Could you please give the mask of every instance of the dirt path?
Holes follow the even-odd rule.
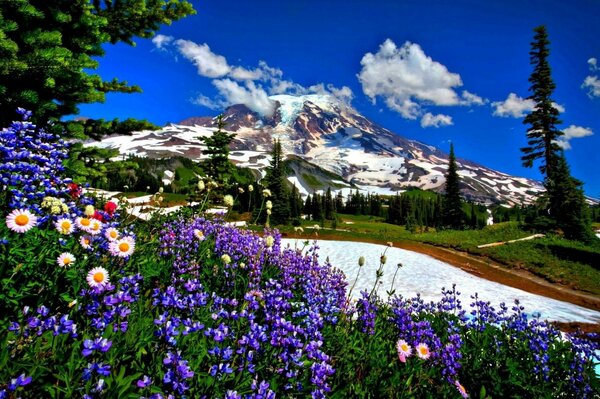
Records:
[[[393,246],[425,254],[459,268],[473,275],[532,293],[567,302],[595,310],[600,311],[600,298],[596,296],[582,292],[560,284],[552,283],[525,270],[509,269],[502,265],[484,257],[477,256],[460,251],[412,241],[393,241]],[[317,237],[310,233],[301,235],[290,233],[285,237],[312,240],[316,239],[366,242],[385,245],[385,242],[366,237],[359,239],[351,239],[339,236],[332,232],[323,232]],[[587,331],[600,332],[600,324],[568,323],[560,326],[563,330],[570,330],[580,327]]]

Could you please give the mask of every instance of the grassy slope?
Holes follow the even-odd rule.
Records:
[[[338,238],[370,239],[384,242],[405,240],[422,242],[454,249],[489,258],[510,268],[521,268],[526,269],[552,282],[557,282],[600,296],[600,244],[590,246],[556,237],[550,236],[544,238],[485,248],[477,248],[477,245],[522,238],[532,234],[520,230],[517,222],[508,222],[486,227],[482,230],[427,232],[413,234],[407,231],[403,227],[384,223],[381,218],[366,216],[339,215],[342,222],[338,224],[336,232],[329,230],[329,221],[319,233],[320,238],[325,238],[329,235],[334,235]],[[282,232],[291,232],[293,228],[283,227]],[[315,222],[305,222],[305,226],[313,226]]]

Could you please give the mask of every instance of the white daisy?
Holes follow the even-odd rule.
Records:
[[[120,234],[119,234],[118,230],[112,227],[110,227],[106,229],[104,234],[106,238],[110,241],[114,241],[118,238]]]
[[[92,248],[91,244],[92,240],[91,237],[87,236],[82,236],[79,241],[81,246],[85,249],[90,249]]]
[[[88,232],[92,224],[92,220],[90,218],[84,217],[77,217],[75,221],[76,224],[79,229]]]
[[[109,276],[108,272],[105,268],[101,267],[95,267],[88,272],[86,279],[88,283],[91,287],[97,287],[105,285],[109,283]]]
[[[126,236],[115,241],[109,243],[109,250],[113,256],[124,257],[122,258],[128,257],[132,254],[135,248],[135,241],[131,236]]]
[[[59,218],[55,223],[56,230],[65,235],[70,235],[74,230],[74,226],[73,221],[67,218]]]
[[[57,262],[60,267],[67,267],[72,265],[75,261],[75,257],[72,253],[64,252],[57,258]]]
[[[20,233],[24,233],[32,228],[37,225],[37,217],[28,210],[24,209],[14,209],[6,218],[6,224],[9,229],[15,232]]]
[[[89,229],[88,227],[88,232],[93,235],[97,235],[97,234],[101,233],[103,225],[104,224],[100,221],[96,219],[90,219],[91,223]]]

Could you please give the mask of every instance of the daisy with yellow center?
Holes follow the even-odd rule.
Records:
[[[90,227],[88,228],[88,232],[93,235],[95,235],[99,234],[102,230],[102,225],[104,225],[100,221],[95,219],[91,219],[90,222]]]
[[[90,237],[88,236],[82,236],[79,241],[81,246],[85,249],[90,249],[92,248],[91,243],[92,241]]]
[[[120,234],[119,234],[118,230],[112,227],[110,227],[106,229],[104,234],[106,238],[110,241],[114,241],[118,238]]]
[[[20,233],[24,233],[32,228],[37,225],[37,217],[28,210],[24,209],[16,209],[11,212],[6,218],[6,224],[9,229],[15,232]]]
[[[195,228],[193,232],[195,236],[199,241],[203,241],[205,238],[204,233],[200,230],[196,229]]]
[[[60,233],[66,235],[70,235],[74,230],[74,225],[72,221],[70,219],[66,218],[59,218],[55,223],[56,230]]]
[[[57,262],[60,267],[66,267],[70,266],[75,262],[75,258],[73,254],[67,252],[63,252],[57,259]]]
[[[396,345],[398,356],[400,361],[404,363],[406,362],[406,358],[410,357],[412,353],[412,348],[406,341],[402,340],[398,340]]]
[[[92,222],[91,219],[90,219],[86,217],[78,217],[75,222],[78,228],[84,231],[88,231],[91,226]]]
[[[463,387],[457,379],[454,383],[458,391],[464,399],[467,399],[469,396],[464,387],[464,385]]]
[[[135,241],[131,236],[126,236],[122,238],[111,242],[110,242],[109,246],[109,250],[113,256],[116,256],[125,258],[130,256],[133,252],[135,248]]]
[[[86,279],[89,285],[94,288],[103,286],[109,283],[109,276],[108,272],[105,268],[97,267],[90,270],[87,275]]]
[[[416,351],[417,355],[420,359],[427,360],[431,355],[430,351],[427,344],[423,343],[421,343],[416,346]]]

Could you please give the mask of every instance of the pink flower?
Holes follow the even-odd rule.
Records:
[[[412,352],[412,347],[405,341],[401,339],[397,341],[396,346],[399,359],[402,363],[406,363],[406,358],[411,356]]]
[[[464,387],[464,385],[463,387],[457,379],[454,383],[454,384],[459,392],[463,398],[467,399],[469,396]]]

